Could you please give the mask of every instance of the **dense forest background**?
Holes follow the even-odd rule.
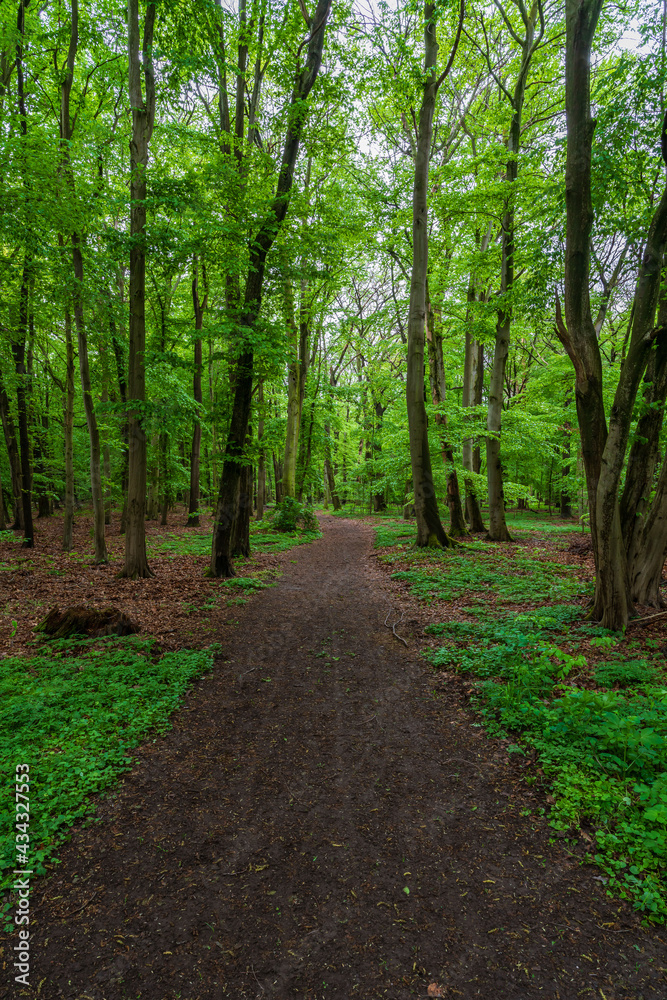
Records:
[[[661,130],[665,107],[665,4],[634,2],[363,3],[262,0],[139,3],[3,2],[0,29],[0,405],[3,426],[1,527],[23,531],[26,546],[33,545],[33,518],[62,517],[64,550],[72,547],[72,522],[82,505],[94,506],[94,561],[106,561],[105,532],[126,532],[125,575],[149,576],[143,525],[182,502],[191,527],[205,508],[216,510],[210,573],[231,575],[234,555],[248,553],[248,517],[286,499],[380,512],[389,505],[416,512],[419,544],[448,544],[451,537],[484,530],[491,540],[508,540],[505,507],[540,505],[591,527],[598,574],[595,615],[613,628],[626,622],[634,602],[657,605],[667,540],[667,482],[662,415],[667,386],[667,341],[660,288],[667,224]]]

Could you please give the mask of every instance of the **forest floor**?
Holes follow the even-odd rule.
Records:
[[[527,780],[535,765],[505,738],[488,738],[469,702],[470,682],[453,673],[435,674],[418,653],[423,644],[424,603],[373,554],[374,530],[363,522],[320,516],[323,538],[276,557],[283,575],[232,613],[237,623],[212,636],[224,645],[214,670],[193,683],[167,734],[139,746],[132,771],[97,806],[98,823],[77,828],[59,852],[60,863],[34,885],[31,990],[45,1000],[206,1000],[220,997],[336,1000],[438,996],[471,998],[491,993],[502,1000],[529,998],[627,1000],[666,996],[665,928],[644,928],[629,904],[607,897],[598,867],[589,865],[548,827],[548,790]],[[106,597],[151,625],[137,592],[159,610],[160,588],[174,585],[166,573],[126,593],[110,586]],[[100,595],[89,580],[111,578],[86,566],[76,602]],[[186,620],[184,642],[196,640],[200,616]],[[11,960],[7,949],[1,957],[8,976]]]

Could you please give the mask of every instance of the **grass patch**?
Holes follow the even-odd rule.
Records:
[[[212,667],[215,649],[154,653],[152,640],[132,636],[119,639],[54,641],[42,653],[29,657],[8,657],[0,660],[0,768],[3,778],[0,793],[0,888],[6,891],[12,880],[11,870],[16,867],[14,781],[16,764],[27,763],[30,767],[30,842],[26,866],[43,875],[45,862],[76,821],[87,814],[92,807],[91,796],[112,784],[132,763],[131,752],[150,731],[160,733],[169,728],[169,718],[192,680]]]
[[[164,556],[171,558],[190,556],[210,558],[212,543],[212,534],[208,533],[204,534],[185,530],[181,532],[173,532],[166,535],[150,537],[147,541],[148,556]],[[268,521],[251,521],[250,528],[251,551],[275,553],[286,551],[297,545],[309,543],[322,536],[320,531],[302,532],[298,531],[288,532],[273,531]],[[236,562],[243,562],[241,558]]]

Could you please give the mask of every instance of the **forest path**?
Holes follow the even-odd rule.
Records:
[[[628,908],[606,898],[596,869],[578,866],[558,845],[549,846],[545,820],[520,814],[527,792],[519,777],[525,763],[485,737],[456,699],[436,696],[422,662],[384,627],[392,588],[371,557],[373,531],[357,522],[322,516],[323,538],[287,553],[280,581],[241,609],[236,634],[214,672],[195,685],[166,736],[143,746],[118,795],[99,804],[100,823],[76,833],[60,853],[62,863],[34,894],[33,978],[43,1000],[263,998],[424,998],[429,983],[439,983],[443,996],[471,998],[491,994],[500,1000],[665,997],[664,931],[642,931]]]

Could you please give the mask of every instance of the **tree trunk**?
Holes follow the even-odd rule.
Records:
[[[203,274],[205,289],[204,299],[200,301],[199,291],[198,263],[195,257],[192,291],[196,336],[194,347],[194,361],[193,394],[197,410],[194,420],[190,465],[190,484],[188,502],[188,527],[198,527],[200,523],[199,517],[200,493],[201,418],[203,405],[202,382],[202,341],[201,332],[203,328],[203,316],[207,305],[208,295],[205,267],[203,265]]]
[[[417,522],[417,546],[451,547],[454,543],[442,527],[433,481],[425,402],[424,367],[424,341],[426,314],[426,282],[428,270],[428,230],[427,209],[429,166],[433,119],[437,93],[436,71],[438,48],[436,37],[436,9],[433,1],[424,4],[425,71],[422,102],[419,114],[418,137],[414,170],[413,199],[413,256],[408,323],[408,346],[406,390],[414,500]]]
[[[155,111],[155,90],[152,55],[153,36],[156,12],[154,2],[147,3],[143,34],[143,59],[139,58],[139,41],[138,0],[128,0],[129,50],[129,93],[132,115],[130,198],[130,225],[131,243],[130,252],[128,402],[128,492],[124,566],[121,575],[132,579],[152,576],[146,553],[145,526],[147,459],[144,406],[145,402],[145,305],[146,233],[146,172]],[[145,82],[145,102],[142,94],[141,75],[142,62]]]
[[[78,234],[72,234],[72,252],[75,283],[74,288],[74,316],[77,333],[80,373],[84,402],[84,407],[90,442],[90,468],[94,526],[94,564],[102,564],[108,562],[105,537],[105,510],[101,471],[101,447],[99,429],[95,412],[89,366],[87,336],[84,319],[83,302],[83,261]]]
[[[239,325],[246,330],[254,330],[261,308],[265,264],[267,255],[274,242],[286,215],[304,120],[303,107],[317,76],[321,62],[325,28],[332,0],[319,0],[312,18],[313,27],[309,39],[305,65],[297,74],[291,99],[289,121],[275,197],[257,236],[251,241],[244,299]],[[209,573],[214,576],[232,576],[234,572],[232,564],[233,524],[238,511],[244,445],[248,430],[252,397],[253,351],[247,345],[239,359],[231,422],[228,436],[217,504]],[[294,108],[299,108],[299,114],[294,114]]]
[[[521,123],[527,77],[535,48],[535,26],[540,6],[536,2],[530,11],[523,14],[525,33],[522,43],[521,65],[512,97],[512,117],[507,144],[508,159],[506,164],[505,181],[506,186],[505,207],[502,222],[502,247],[500,297],[496,330],[493,364],[490,375],[486,449],[489,516],[489,528],[486,538],[491,541],[512,541],[506,523],[502,465],[500,456],[503,396],[506,363],[509,351],[512,316],[512,293],[514,282],[515,222],[515,202],[521,134]]]
[[[264,510],[266,502],[266,464],[265,451],[262,445],[262,441],[264,434],[264,395],[263,380],[260,379],[258,389],[258,405],[259,409],[258,424],[258,447],[259,445],[257,476],[257,495],[256,520],[261,521],[264,515]]]
[[[426,317],[426,337],[428,345],[429,370],[432,401],[436,409],[435,415],[436,423],[440,433],[442,461],[447,471],[447,500],[450,516],[449,535],[460,537],[468,535],[468,530],[464,519],[457,474],[454,465],[454,456],[452,447],[448,440],[446,416],[443,411],[446,395],[446,385],[442,339],[442,333],[436,320],[436,312],[431,303],[427,280],[426,295],[427,304]]]
[[[592,616],[611,631],[624,628],[633,609],[632,594],[622,530],[618,491],[630,429],[634,403],[653,340],[660,331],[653,325],[659,293],[661,270],[667,236],[667,188],[655,209],[646,242],[635,290],[629,347],[620,375],[607,429],[603,395],[602,365],[596,329],[591,314],[589,285],[590,241],[593,219],[591,187],[592,141],[595,122],[590,117],[590,54],[602,0],[566,0],[566,111],[567,115],[565,301],[566,326],[557,310],[557,332],[575,367],[577,409],[588,493],[591,529],[596,566],[596,592]],[[667,160],[667,145],[663,121],[662,142],[663,159]]]
[[[65,505],[63,527],[62,550],[70,552],[73,546],[74,494],[73,430],[74,410],[74,352],[70,311],[65,309],[66,366],[64,420],[65,478]]]
[[[120,397],[123,408],[122,435],[121,484],[122,503],[119,533],[124,534],[126,529],[127,511],[128,465],[128,424],[126,408],[127,398],[127,380],[123,345],[117,334],[111,295],[109,295],[109,326],[116,367],[117,378]],[[119,289],[122,303],[123,297],[123,287],[122,276],[119,274]]]
[[[12,488],[14,520],[11,530],[23,530],[23,507],[21,477],[21,460],[19,446],[15,427],[11,412],[9,400],[0,372],[0,413],[9,460]]]
[[[28,317],[28,302],[30,278],[32,263],[31,256],[27,253],[25,258],[19,302],[18,338],[11,344],[17,379],[17,399],[22,489],[22,502],[24,533],[23,548],[34,548],[34,537],[31,490],[32,484],[32,475],[28,421],[28,405],[27,400],[29,389],[25,358]]]
[[[469,305],[467,314],[462,405],[467,408],[480,405],[482,401],[483,381],[483,345],[474,339],[470,326],[473,319],[469,303],[476,301],[475,279],[471,277],[468,298]],[[472,479],[465,477],[465,495],[466,515],[470,529],[474,533],[486,531]],[[472,436],[466,436],[462,443],[462,463],[465,471],[479,473],[480,467],[479,449]]]
[[[563,426],[563,441],[561,449],[562,464],[561,477],[561,485],[559,501],[560,505],[560,515],[562,519],[572,518],[572,514],[571,499],[566,481],[570,473],[571,442],[572,430],[571,424],[569,420],[565,420]],[[571,394],[569,389],[566,394],[565,405],[566,410],[571,405]]]
[[[233,527],[231,553],[233,557],[250,557],[250,537],[249,530],[252,507],[252,465],[248,463],[243,466],[240,480],[238,505]],[[249,430],[248,439],[246,443],[246,449],[250,445],[251,431]]]

